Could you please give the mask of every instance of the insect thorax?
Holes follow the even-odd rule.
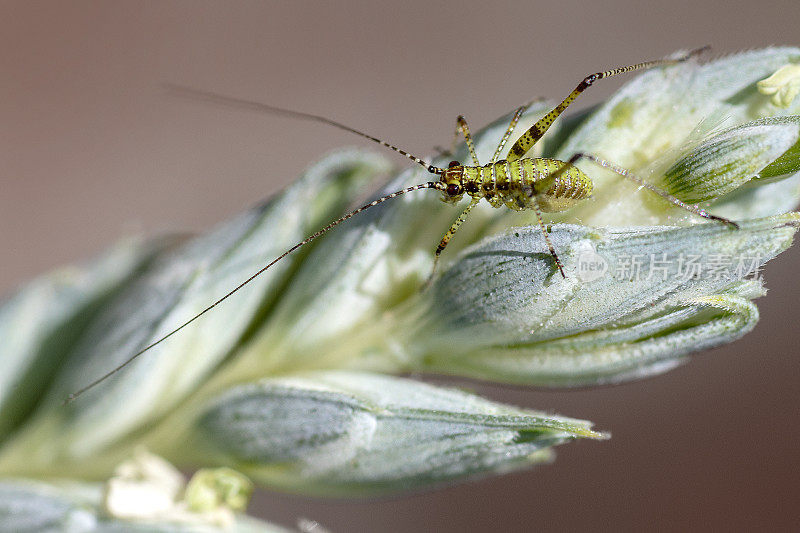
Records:
[[[577,202],[591,196],[593,183],[590,178],[578,168],[565,162],[544,158],[525,158],[513,161],[500,160],[496,163],[477,167],[471,166],[454,166],[447,168],[440,181],[451,186],[456,183],[460,186],[459,194],[449,196],[445,193],[445,202],[454,202],[460,200],[464,193],[475,199],[486,199],[495,209],[504,206],[516,210],[524,210],[533,208],[532,196],[534,197],[543,211],[553,212],[567,210]]]

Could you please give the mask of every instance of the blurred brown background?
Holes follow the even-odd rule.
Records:
[[[52,267],[87,257],[127,233],[202,230],[277,191],[326,151],[342,145],[369,145],[348,134],[322,126],[189,104],[164,97],[158,83],[171,81],[331,116],[421,154],[450,140],[455,117],[463,112],[476,128],[537,94],[562,98],[585,74],[711,43],[716,54],[773,44],[800,44],[800,3],[764,1],[454,2],[446,6],[431,1],[314,3],[308,2],[0,2],[0,292]],[[578,442],[560,448],[553,466],[426,493],[369,502],[312,500],[265,492],[256,496],[253,513],[289,526],[300,516],[316,519],[334,531],[486,531],[598,529],[634,530],[653,525],[665,530],[787,528],[800,522],[799,458],[800,363],[797,359],[800,246],[771,263],[766,276],[773,293],[759,301],[763,319],[755,331],[739,342],[695,357],[688,365],[652,380],[604,389],[558,393],[477,386],[478,392],[496,399],[591,420],[614,435],[610,442]],[[612,79],[592,89],[575,108],[601,100],[624,82]]]

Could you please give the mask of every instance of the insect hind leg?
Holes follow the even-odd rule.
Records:
[[[573,165],[581,159],[585,159],[614,172],[653,192],[673,204],[698,216],[711,220],[719,221],[732,227],[738,230],[739,226],[736,222],[729,219],[711,214],[696,205],[686,203],[665,191],[649,183],[632,173],[627,169],[616,164],[588,153],[576,153],[569,159],[568,163]]]
[[[642,69],[648,69],[656,66],[677,64],[697,55],[710,48],[706,46],[689,52],[678,58],[670,58],[648,61],[595,73],[585,77],[567,97],[553,109],[539,120],[518,139],[509,151],[508,157],[509,161],[520,159],[543,137],[553,123],[561,114],[570,105],[589,87],[599,80]]]

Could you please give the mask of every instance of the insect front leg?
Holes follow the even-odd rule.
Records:
[[[647,182],[632,173],[627,169],[616,164],[591,154],[581,153],[577,153],[570,158],[568,164],[574,164],[581,159],[586,159],[612,171],[655,193],[675,205],[694,214],[710,220],[714,220],[722,222],[734,228],[738,229],[739,227],[737,223],[726,218],[711,214],[696,205],[686,203],[665,191]]]
[[[442,238],[434,254],[434,261],[432,271],[425,285],[425,288],[429,287],[436,273],[440,257],[445,248],[456,232],[466,219],[473,208],[479,203],[479,199],[473,199],[470,203],[462,212]]]

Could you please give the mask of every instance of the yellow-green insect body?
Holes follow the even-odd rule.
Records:
[[[457,203],[466,194],[474,200],[484,199],[494,208],[506,207],[518,211],[535,209],[534,201],[543,212],[558,212],[568,210],[580,201],[592,195],[593,182],[584,172],[570,163],[548,158],[524,158],[515,160],[502,160],[482,166],[463,166],[459,164],[453,164],[444,170],[440,180],[443,185],[443,200],[447,203]]]

